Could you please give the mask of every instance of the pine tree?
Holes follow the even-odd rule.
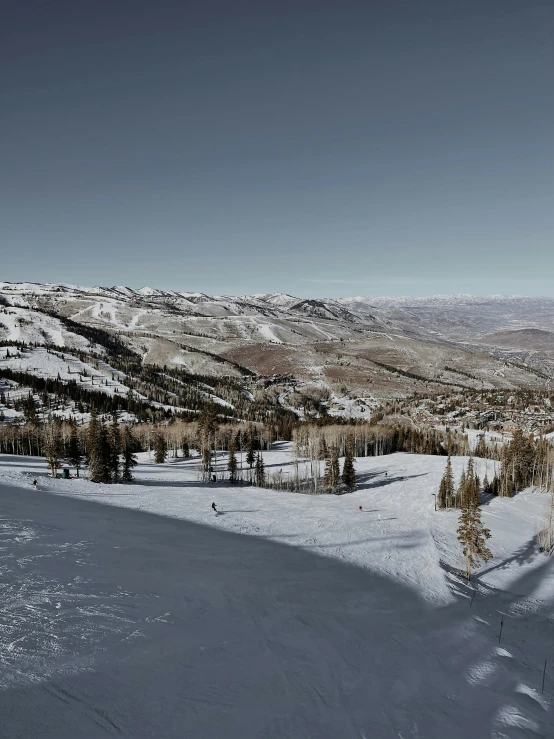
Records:
[[[236,459],[237,445],[235,440],[232,436],[229,446],[229,455],[227,469],[229,473],[229,478],[232,483],[236,482],[237,466],[237,457]]]
[[[542,448],[540,442],[536,444],[532,435],[527,436],[518,428],[513,435],[512,441],[504,446],[499,479],[499,494],[504,497],[510,497],[515,493],[533,484],[533,479],[536,468],[536,460],[537,454]]]
[[[256,480],[256,484],[260,487],[264,486],[265,480],[265,467],[262,455],[260,451],[256,458],[255,474]]]
[[[484,458],[487,457],[487,448],[486,443],[484,438],[484,434],[479,435],[479,440],[475,448],[474,453],[476,457],[480,457]]]
[[[165,461],[167,453],[167,445],[164,437],[162,433],[156,432],[154,439],[155,463],[158,464],[163,464]]]
[[[100,429],[102,424],[98,419],[94,408],[91,414],[86,436],[86,445],[88,462],[89,476],[89,481],[97,483],[102,481],[102,464],[100,444]]]
[[[349,436],[346,443],[344,464],[343,462],[342,481],[343,483],[348,490],[352,490],[357,483],[354,465],[354,440],[352,436]]]
[[[247,437],[247,448],[246,461],[252,471],[252,468],[256,459],[255,450],[255,436],[254,427],[250,426]]]
[[[454,481],[452,469],[451,458],[449,454],[447,461],[446,468],[440,483],[437,499],[437,504],[440,509],[451,507],[453,503],[453,498],[455,493],[454,486]]]
[[[66,449],[65,456],[69,464],[75,468],[77,477],[79,477],[79,473],[83,458],[83,452],[80,438],[77,432],[76,424],[72,422],[71,430]]]
[[[181,446],[183,457],[186,459],[190,458],[190,450],[188,442],[186,439],[184,439]]]
[[[102,422],[99,427],[98,438],[98,451],[100,462],[100,482],[107,484],[111,483],[113,481],[112,452],[108,431],[105,425]]]
[[[137,457],[134,453],[137,447],[137,443],[130,428],[125,425],[122,432],[121,439],[121,452],[123,460],[121,480],[124,482],[132,482],[134,478],[131,471],[138,463]]]
[[[112,422],[109,429],[108,439],[110,448],[110,466],[112,482],[116,483],[119,482],[120,453],[121,451],[121,439],[119,426],[116,413],[114,414]]]
[[[339,484],[340,476],[338,449],[337,445],[333,445],[328,451],[325,467],[323,483],[325,487],[329,488],[330,490],[334,492]]]
[[[473,458],[469,458],[468,465],[465,474],[465,478],[463,488],[461,492],[461,507],[463,508],[466,504],[468,500],[473,500],[477,507],[480,503],[480,499],[479,482],[474,470],[474,463]]]
[[[437,497],[437,506],[439,509],[443,509],[447,507],[447,501],[446,484],[444,474],[440,482]]]
[[[481,515],[479,506],[475,502],[475,498],[470,495],[466,496],[459,520],[459,526],[457,531],[459,540],[463,546],[463,551],[466,561],[466,576],[469,581],[471,574],[472,568],[477,568],[481,566],[481,560],[485,563],[492,558],[492,554],[486,545],[486,540],[491,537],[489,529],[485,528],[481,521]]]
[[[483,481],[483,492],[486,494],[490,494],[491,490],[491,486],[489,482],[487,473],[486,472]]]
[[[471,486],[470,491],[474,499],[476,507],[481,504],[481,486],[479,477],[475,471],[471,477]],[[469,462],[473,462],[472,458]]]
[[[459,484],[455,494],[455,507],[462,508],[464,500],[466,484],[466,473],[463,469],[461,476]]]

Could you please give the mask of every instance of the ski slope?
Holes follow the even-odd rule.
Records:
[[[0,553],[2,565],[0,620],[0,698],[6,709],[2,736],[97,737],[106,735],[244,739],[273,738],[398,738],[453,739],[552,736],[551,702],[554,695],[554,672],[548,670],[545,693],[541,694],[542,667],[552,645],[553,561],[538,553],[535,539],[549,496],[528,492],[509,500],[490,500],[482,507],[485,524],[491,528],[493,557],[469,587],[456,573],[463,563],[456,536],[457,514],[434,511],[434,499],[445,458],[403,454],[357,460],[358,491],[344,496],[312,496],[197,481],[197,460],[169,460],[163,465],[152,465],[144,453],[133,485],[95,485],[85,480],[54,480],[48,477],[44,460],[5,456],[0,458]],[[263,454],[268,471],[292,472],[288,445]],[[466,460],[454,458],[454,472],[458,476]],[[504,617],[502,642],[498,641],[501,613]],[[212,500],[219,505],[218,517],[210,508]]]
[[[100,392],[107,395],[127,395],[131,388],[125,384],[126,376],[124,372],[117,370],[106,361],[97,358],[95,365],[82,361],[71,353],[48,349],[42,347],[26,348],[23,352],[15,346],[0,347],[0,369],[8,368],[16,372],[24,372],[45,379],[58,379],[66,383],[71,382],[92,392]],[[186,408],[165,404],[148,398],[137,390],[133,390],[134,397],[142,400],[152,407],[173,411],[191,411]],[[89,417],[75,412],[74,408],[60,412],[53,411],[59,417],[74,417],[82,420]],[[214,402],[224,406],[233,408],[232,404],[210,393]],[[5,413],[9,410],[2,408]]]

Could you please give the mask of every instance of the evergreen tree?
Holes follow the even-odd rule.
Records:
[[[473,490],[475,494],[475,498],[477,505],[481,505],[481,479],[480,481],[479,476],[476,472],[473,478]]]
[[[167,446],[165,438],[161,432],[156,432],[154,439],[155,464],[164,464],[167,454]]]
[[[116,414],[114,414],[112,422],[109,429],[108,438],[110,449],[110,466],[112,482],[116,483],[119,482],[120,455],[121,449],[121,439],[120,430]]]
[[[487,446],[485,441],[484,434],[479,435],[479,440],[475,448],[474,452],[475,456],[483,458],[487,457]]]
[[[354,440],[352,436],[349,436],[346,443],[345,452],[345,457],[343,465],[342,478],[343,483],[348,490],[352,490],[355,486],[357,481],[356,478],[354,463]]]
[[[455,494],[454,485],[454,481],[452,469],[451,458],[449,454],[447,461],[446,468],[440,483],[437,499],[437,506],[441,509],[453,506],[453,499]]]
[[[131,471],[138,463],[137,457],[134,453],[137,447],[137,443],[130,428],[126,425],[124,425],[121,437],[121,450],[123,461],[121,478],[122,482],[132,482],[134,478]]]
[[[65,457],[71,466],[75,467],[77,477],[79,477],[79,473],[83,458],[83,452],[80,438],[77,432],[76,424],[73,421],[65,453]]]
[[[260,487],[264,486],[265,480],[265,467],[262,455],[260,451],[256,458],[255,474],[256,480],[256,484]]]
[[[89,423],[86,436],[86,445],[89,475],[89,481],[98,483],[102,481],[102,464],[100,444],[100,429],[102,424],[98,419],[94,408],[91,413],[91,417]]]
[[[537,468],[537,451],[543,449],[541,444],[536,445],[532,435],[527,436],[519,429],[515,430],[511,442],[504,446],[499,479],[499,496],[510,497],[515,493],[533,484],[534,473]]]
[[[232,437],[229,446],[229,455],[227,468],[229,473],[229,478],[232,483],[236,482],[237,466],[237,460],[236,455],[237,449],[237,445],[234,437]]]
[[[325,487],[329,488],[330,490],[334,492],[339,484],[340,476],[340,471],[338,449],[337,445],[333,445],[328,451],[325,467],[323,483]]]
[[[98,451],[100,462],[100,482],[107,484],[111,483],[113,480],[113,467],[112,450],[108,430],[102,422],[99,427],[98,438]]]
[[[487,473],[486,472],[483,481],[483,492],[486,494],[490,494],[491,490],[491,486],[488,477]]]
[[[183,441],[181,447],[184,459],[185,458],[186,459],[190,458],[190,450],[188,442],[185,438]]]
[[[462,509],[463,505],[466,485],[466,473],[464,468],[461,475],[459,485],[456,491],[455,496],[455,506]]]
[[[256,459],[255,450],[255,434],[253,426],[250,426],[248,431],[247,440],[247,448],[246,461],[252,471],[252,468]]]
[[[490,530],[484,527],[481,521],[481,515],[479,506],[475,502],[475,498],[467,494],[459,519],[458,538],[463,546],[463,551],[466,561],[466,578],[470,580],[472,568],[481,566],[481,560],[485,563],[492,558],[492,554],[486,545],[486,540],[490,538]]]
[[[465,478],[461,498],[461,507],[463,508],[466,504],[468,500],[473,500],[477,507],[480,503],[480,497],[479,482],[474,470],[474,463],[473,458],[469,458],[468,465],[465,474]]]

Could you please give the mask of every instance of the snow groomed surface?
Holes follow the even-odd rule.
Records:
[[[552,646],[553,562],[538,553],[535,536],[547,497],[528,492],[512,500],[493,500],[483,507],[483,518],[492,531],[491,545],[495,556],[469,587],[456,575],[462,562],[455,534],[457,515],[433,510],[433,497],[445,462],[440,458],[400,454],[356,462],[361,486],[353,495],[315,497],[197,482],[194,460],[152,465],[144,456],[134,485],[107,486],[47,478],[43,460],[7,456],[0,459],[0,716],[2,737],[91,738],[115,735],[134,737],[347,739],[417,737],[422,739],[553,736],[550,705],[554,692],[554,675],[548,671],[545,692],[541,694],[542,668]],[[268,452],[265,463],[288,467],[288,451]],[[214,499],[223,514],[216,517],[209,507]],[[502,641],[498,641],[501,614],[505,614]],[[457,475],[466,460],[455,459]],[[38,492],[30,484],[35,476],[39,481]]]

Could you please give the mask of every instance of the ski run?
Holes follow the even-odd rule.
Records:
[[[513,739],[521,737],[554,737],[551,703],[554,696],[554,559],[540,554],[536,536],[543,525],[551,496],[530,490],[511,498],[491,498],[482,505],[482,520],[490,530],[493,559],[476,572],[469,583],[460,576],[465,564],[456,533],[459,511],[434,511],[434,501],[446,458],[402,453],[356,460],[357,489],[346,495],[308,495],[198,480],[198,459],[170,459],[158,466],[143,452],[132,484],[101,485],[82,479],[51,479],[44,459],[3,455],[0,459],[0,732],[1,738],[88,739],[111,736],[213,739]],[[263,454],[266,468],[292,474],[291,446],[284,443]],[[477,459],[476,473],[492,475],[494,462]],[[454,458],[452,467],[457,481],[468,458]]]

